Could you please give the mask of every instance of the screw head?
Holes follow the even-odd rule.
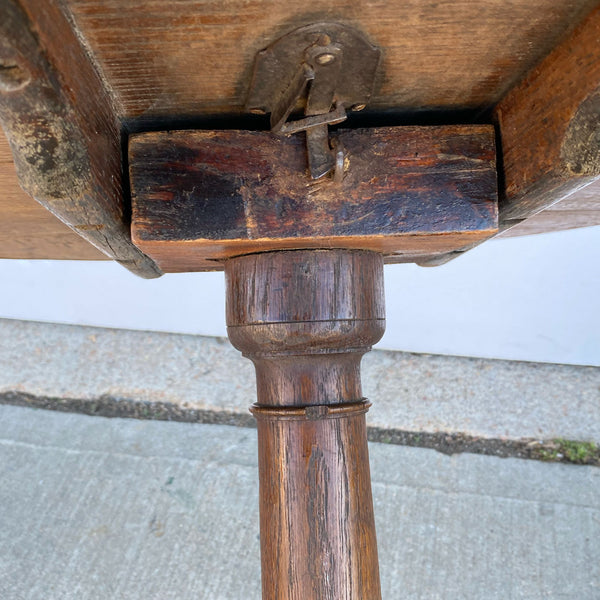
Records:
[[[335,55],[331,53],[325,53],[321,54],[316,57],[316,62],[320,65],[326,65],[332,63],[335,59]]]

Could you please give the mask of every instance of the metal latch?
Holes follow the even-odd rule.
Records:
[[[273,133],[289,134],[306,131],[309,170],[312,179],[318,179],[335,170],[336,178],[340,178],[343,170],[343,148],[331,148],[327,125],[343,122],[347,118],[345,109],[362,110],[370,100],[381,50],[371,44],[362,33],[345,25],[334,23],[318,23],[294,30],[258,53],[247,108],[250,112],[258,114],[271,113],[270,122]],[[303,110],[303,118],[289,121],[289,117]]]

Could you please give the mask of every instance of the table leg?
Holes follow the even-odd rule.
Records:
[[[336,250],[308,250],[254,254],[231,259],[226,264],[228,333],[233,344],[256,364],[258,401],[251,409],[258,421],[262,582],[263,600],[379,600],[381,596],[369,468],[365,416],[369,403],[361,396],[360,359],[381,336],[384,330],[383,263],[381,255],[366,251]]]

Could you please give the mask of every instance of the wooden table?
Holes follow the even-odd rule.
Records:
[[[384,332],[383,262],[413,262],[430,266],[441,265],[489,239],[600,224],[600,3],[596,0],[521,0],[345,2],[199,1],[172,4],[149,0],[0,0],[0,119],[5,135],[0,137],[0,258],[114,259],[138,275],[151,279],[167,272],[225,270],[228,288],[228,327],[231,340],[257,367],[258,402],[253,407],[259,430],[263,599],[378,599],[380,595],[365,429],[367,404],[360,390],[360,358]],[[308,175],[303,134],[282,137],[269,132],[269,118],[246,105],[260,51],[306,25],[324,29],[304,52],[301,73],[313,73],[298,90],[318,90],[314,73],[334,60],[361,60],[330,37],[336,28],[357,32],[380,53],[366,109],[350,113],[342,125],[320,128],[337,160],[335,174],[315,181]],[[331,116],[309,110],[312,100],[292,98],[310,116]],[[286,93],[301,80],[291,78]]]

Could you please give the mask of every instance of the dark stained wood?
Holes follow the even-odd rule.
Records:
[[[109,256],[143,277],[157,277],[161,271],[131,243],[127,214],[123,202],[120,136],[119,123],[108,94],[65,16],[54,1],[40,2],[23,0],[24,10],[13,0],[0,0],[0,120],[10,143],[21,186],[32,196],[77,232]]]
[[[228,334],[232,343],[256,364],[258,401],[252,411],[258,420],[262,582],[263,600],[379,600],[381,596],[368,458],[365,417],[369,404],[363,399],[360,378],[360,358],[384,333],[383,262],[380,254],[360,251],[314,250],[265,253],[234,258],[226,262]]]
[[[166,272],[220,269],[222,259],[246,253],[283,249],[345,247],[370,249],[407,260],[420,256],[459,249],[495,234],[497,223],[495,155],[493,129],[489,126],[450,126],[446,127],[407,127],[352,130],[341,129],[331,135],[333,140],[345,148],[344,179],[340,184],[329,178],[315,182],[307,175],[305,142],[302,135],[284,137],[261,132],[207,131],[141,134],[131,137],[129,154],[132,191],[132,235],[135,243]]]
[[[500,204],[501,222],[506,226],[533,215],[597,180],[600,176],[600,5],[570,35],[500,102],[495,111],[501,134],[504,176],[504,189]]]
[[[90,47],[126,118],[139,118],[241,112],[245,103],[256,53],[284,34],[306,24],[325,20],[346,23],[363,31],[384,53],[376,92],[369,106],[374,110],[385,108],[414,110],[420,108],[492,107],[508,89],[556,45],[565,32],[597,4],[597,0],[481,0],[458,2],[454,0],[391,0],[376,2],[342,0],[289,2],[274,0],[192,0],[167,4],[162,0],[65,0],[80,34]]]
[[[9,259],[73,259],[106,260],[106,256],[81,237],[76,234],[34,200],[20,188],[8,143],[0,130],[0,258]]]

